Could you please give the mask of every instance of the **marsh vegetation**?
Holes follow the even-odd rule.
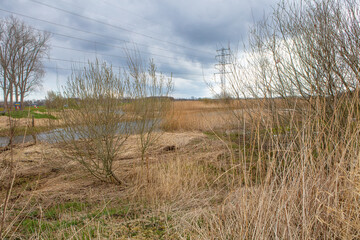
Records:
[[[253,29],[245,61],[238,62],[238,56],[233,55],[232,74],[228,75],[228,94],[233,98],[191,101],[172,101],[158,96],[168,96],[172,88],[171,82],[154,73],[156,69],[151,61],[146,69],[134,59],[130,58],[128,75],[122,76],[114,74],[111,67],[100,62],[89,63],[88,75],[74,74],[69,80],[65,100],[72,100],[71,104],[53,113],[66,126],[69,131],[67,135],[84,134],[81,138],[66,138],[60,135],[56,143],[45,143],[16,145],[1,153],[0,181],[1,212],[1,238],[60,239],[64,238],[89,239],[97,238],[124,239],[360,239],[360,171],[359,144],[360,133],[359,52],[358,35],[360,31],[358,15],[359,5],[356,1],[313,1],[300,5],[282,2],[267,21],[259,23]],[[127,131],[118,132],[119,122],[125,122],[137,119],[140,132],[134,135]],[[148,119],[153,119],[153,126],[147,127]],[[124,97],[128,97],[132,100],[124,101]]]

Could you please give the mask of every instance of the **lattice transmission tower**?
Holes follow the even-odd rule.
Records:
[[[218,74],[220,75],[221,93],[220,98],[227,98],[226,87],[226,74],[229,73],[227,70],[226,66],[230,64],[229,60],[230,58],[230,49],[229,47],[227,48],[223,48],[216,50],[218,54],[216,56],[217,61],[218,59],[218,64],[215,65],[215,68],[218,69],[219,72],[214,74]]]

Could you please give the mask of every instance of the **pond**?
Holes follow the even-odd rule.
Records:
[[[13,139],[13,143],[16,144],[32,142],[34,141],[33,137],[30,135],[23,136],[23,135],[21,136],[15,136]],[[38,141],[51,142],[51,137],[52,133],[48,132],[43,132],[45,133],[40,133],[36,135]],[[8,145],[9,141],[9,137],[0,137],[0,147],[4,147]]]
[[[117,132],[120,133],[136,134],[140,132],[139,128],[144,127],[144,131],[150,128],[155,126],[156,131],[160,131],[159,130],[160,121],[150,120],[144,122],[133,122],[119,123]],[[66,135],[66,128],[59,128],[50,131],[39,133],[36,136],[38,142],[54,143],[55,141],[54,135],[57,134]],[[16,144],[24,143],[33,142],[34,140],[32,135],[27,135],[25,136],[21,135],[13,137],[13,143]],[[8,145],[9,141],[9,137],[0,137],[0,147],[4,147]],[[79,139],[81,135],[82,136],[87,135],[84,127],[76,129],[82,133],[78,135],[75,131],[74,137],[75,139]],[[98,128],[102,128],[100,125]]]

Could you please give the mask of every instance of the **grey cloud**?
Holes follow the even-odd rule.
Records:
[[[177,88],[174,94],[178,96],[205,96],[208,92],[202,80],[204,71],[205,77],[210,77],[218,70],[214,69],[216,50],[219,46],[225,45],[229,42],[234,46],[240,39],[246,39],[248,27],[253,21],[261,18],[265,12],[271,11],[270,7],[277,0],[257,0],[252,2],[236,0],[185,0],[179,1],[157,0],[105,0],[101,1],[93,0],[64,0],[60,1],[42,0],[38,1],[120,27],[115,28],[73,15],[24,0],[0,0],[0,7],[9,10],[87,31],[97,33],[104,36],[84,33],[45,23],[34,20],[18,17],[30,25],[42,29],[65,35],[87,39],[83,41],[53,34],[51,44],[59,46],[81,50],[75,51],[53,48],[50,53],[50,57],[55,58],[82,61],[98,57],[111,63],[115,66],[125,66],[125,61],[122,47],[134,48],[135,44],[144,60],[154,58],[159,70],[165,73],[174,73]],[[46,79],[46,89],[56,85],[55,75],[60,79],[66,79],[69,74],[66,70],[56,70],[49,68],[57,66],[64,68],[71,68],[71,62],[52,61],[46,63],[48,74],[44,79]],[[0,18],[10,15],[0,11]],[[135,43],[125,44],[122,40]],[[104,43],[97,44],[93,42]],[[109,56],[114,55],[119,57]]]

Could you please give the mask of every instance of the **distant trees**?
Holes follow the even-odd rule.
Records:
[[[41,79],[44,73],[41,59],[48,53],[49,47],[48,43],[50,38],[50,34],[43,32],[37,31],[15,17],[10,17],[0,21],[0,86],[3,93],[5,108],[13,107],[13,101],[20,102],[22,108],[24,105],[24,98],[41,84]]]
[[[56,92],[51,90],[52,91],[48,91],[47,94],[45,101],[45,104],[47,108],[62,108],[65,103],[65,102],[60,92]]]

